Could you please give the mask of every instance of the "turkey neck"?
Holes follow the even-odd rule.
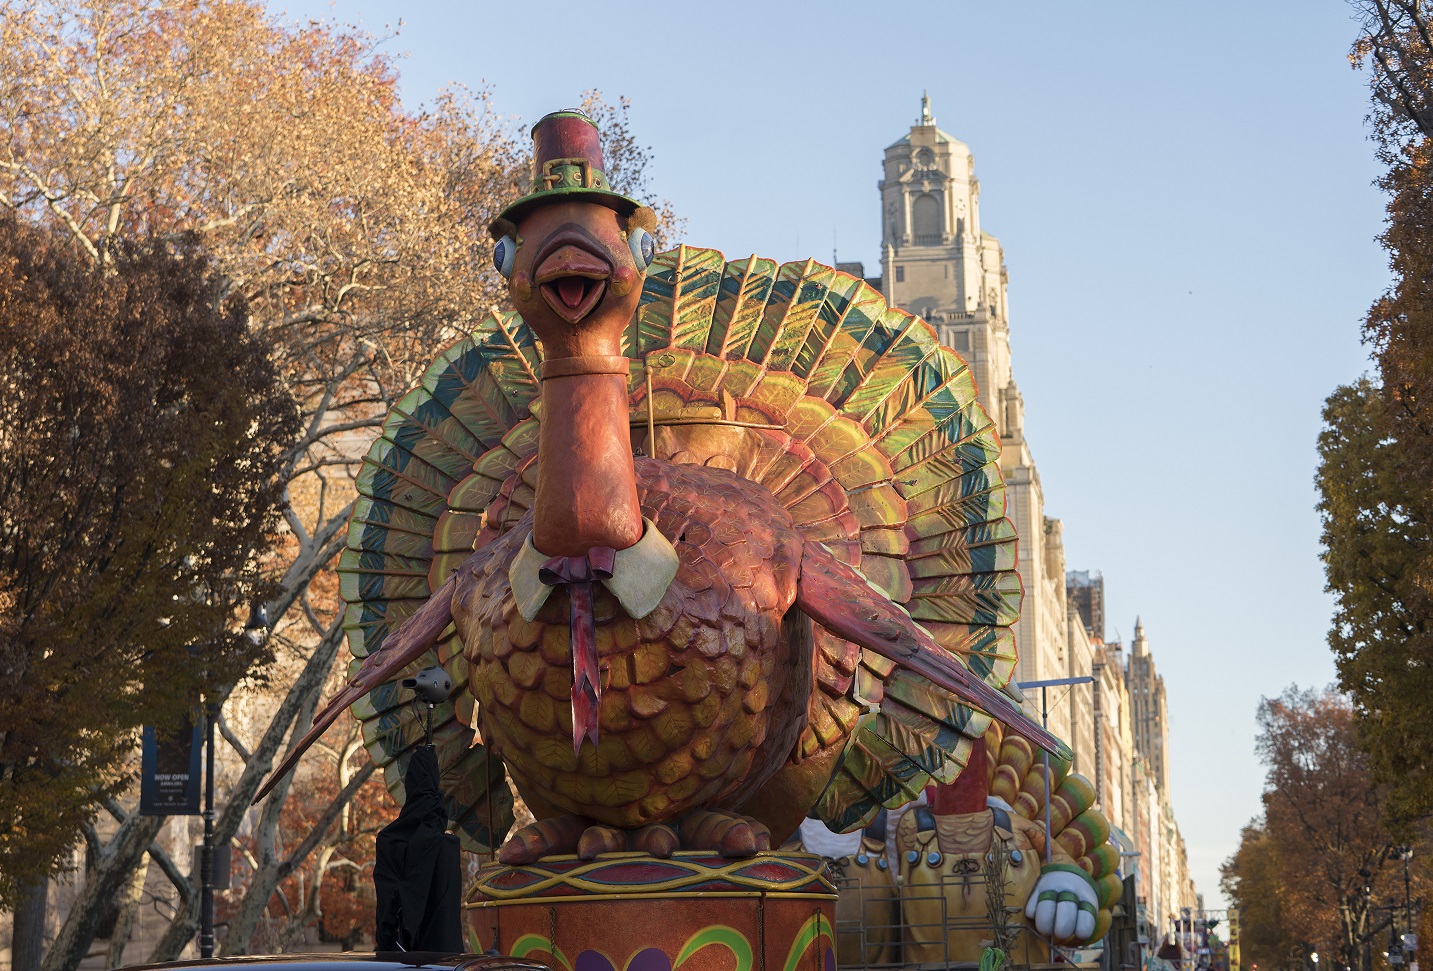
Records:
[[[581,556],[593,547],[628,548],[640,540],[643,530],[630,437],[626,374],[586,374],[543,378],[533,543],[538,551],[549,556]]]

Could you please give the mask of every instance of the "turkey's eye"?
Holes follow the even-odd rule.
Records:
[[[504,235],[495,245],[493,256],[493,264],[498,273],[505,278],[510,278],[513,270],[517,246],[512,236]]]
[[[652,236],[644,229],[638,228],[632,232],[629,238],[629,244],[633,256],[639,269],[644,271],[652,262],[655,255],[655,243]]]

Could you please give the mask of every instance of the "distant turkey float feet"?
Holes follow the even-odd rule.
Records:
[[[645,853],[658,858],[669,858],[679,847],[679,838],[675,828],[667,824],[655,823],[636,830],[623,830],[599,824],[589,826],[579,840],[577,854],[583,860],[594,860],[598,854],[629,851]]]
[[[544,857],[573,854],[584,860],[593,860],[600,854],[630,851],[643,852],[659,858],[668,858],[681,846],[677,831],[672,825],[656,823],[631,831],[610,827],[575,814],[565,814],[537,821],[517,831],[503,844],[498,853],[498,861],[510,865],[531,864]]]
[[[733,812],[699,809],[688,814],[681,822],[680,829],[682,850],[713,851],[728,857],[748,857],[771,848],[770,832],[765,825],[754,819]]]

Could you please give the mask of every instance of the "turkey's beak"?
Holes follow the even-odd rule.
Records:
[[[602,254],[603,248],[593,237],[579,227],[573,226],[556,233],[545,242],[534,272],[534,278],[546,303],[563,319],[574,325],[590,313],[602,300],[613,272],[612,263]]]

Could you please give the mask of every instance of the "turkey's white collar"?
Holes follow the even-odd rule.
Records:
[[[629,616],[637,620],[652,612],[660,602],[678,570],[679,560],[675,549],[651,521],[644,518],[644,534],[634,546],[616,552],[612,577],[600,581],[617,599]],[[539,570],[549,557],[536,549],[530,532],[509,568],[509,582],[518,611],[525,620],[532,621],[554,588],[539,580]]]

